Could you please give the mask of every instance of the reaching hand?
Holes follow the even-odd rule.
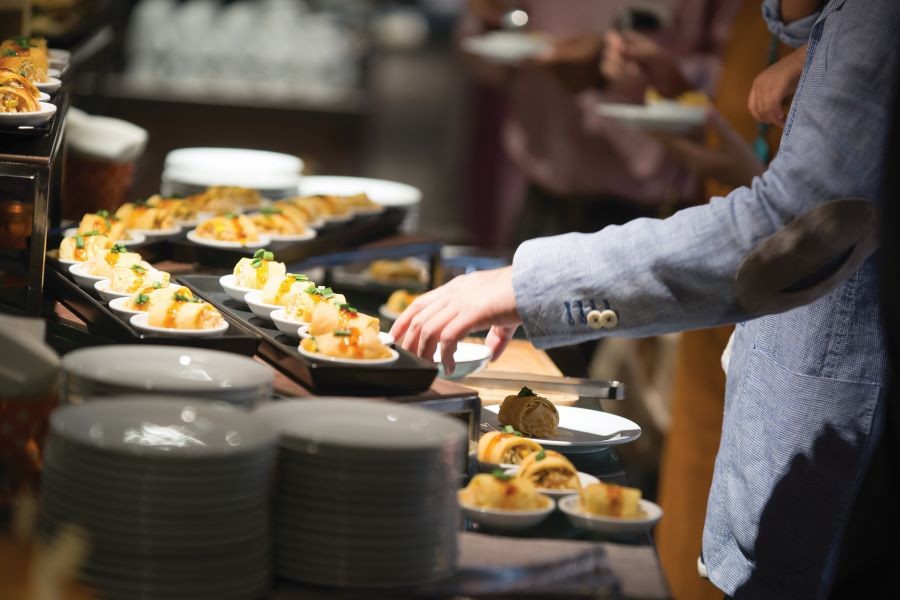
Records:
[[[457,277],[446,284],[419,297],[398,317],[390,332],[403,348],[428,359],[434,356],[438,342],[441,346],[441,360],[447,373],[451,375],[456,366],[453,357],[458,342],[472,331],[490,329],[485,342],[495,359],[502,353],[521,321],[516,306],[512,280],[512,267],[477,272]]]
[[[646,85],[653,85],[663,96],[674,97],[690,88],[672,54],[666,51],[649,37],[634,31],[612,31],[606,34],[603,56],[601,63],[601,72],[612,90],[641,100]]]
[[[708,124],[717,135],[720,145],[716,148],[710,148],[703,140],[664,134],[654,135],[666,148],[673,157],[699,177],[708,177],[735,187],[750,185],[754,176],[761,175],[766,168],[752,151],[751,147],[717,110],[711,109],[708,118]]]
[[[772,124],[784,128],[786,120],[785,100],[795,92],[801,75],[806,53],[806,46],[804,45],[770,66],[759,74],[754,80],[748,100],[748,108],[751,113],[758,121]]]
[[[541,55],[526,63],[527,66],[546,69],[562,86],[575,93],[600,84],[600,76],[598,65],[602,52],[603,42],[602,38],[592,35],[587,35],[551,41],[547,50]]]

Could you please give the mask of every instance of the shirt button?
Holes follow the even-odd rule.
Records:
[[[616,312],[610,309],[602,310],[593,310],[588,313],[587,318],[588,326],[593,329],[611,329],[616,327],[618,323],[618,317]]]

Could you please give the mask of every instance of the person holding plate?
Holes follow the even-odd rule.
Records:
[[[847,567],[855,558],[841,555],[849,517],[884,427],[887,360],[877,289],[876,256],[879,220],[876,203],[885,166],[885,137],[900,60],[895,32],[900,28],[900,4],[891,1],[853,2],[832,0],[812,17],[805,67],[787,119],[779,153],[753,184],[663,219],[640,219],[589,234],[574,233],[524,242],[516,251],[512,267],[464,275],[416,299],[390,331],[404,347],[430,357],[440,341],[444,366],[452,371],[454,344],[472,330],[491,328],[485,343],[498,355],[520,324],[538,347],[549,347],[612,335],[636,337],[737,322],[729,366],[722,434],[704,527],[702,562],[711,581],[727,595],[738,598],[823,598],[854,573]],[[777,32],[782,2],[766,0],[767,18]]]

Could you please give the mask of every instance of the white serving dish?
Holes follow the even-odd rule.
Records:
[[[383,366],[391,364],[397,361],[399,357],[399,353],[394,348],[389,348],[390,356],[385,358],[375,359],[355,359],[340,357],[336,357],[307,351],[300,345],[298,345],[298,352],[309,359],[321,362],[327,362],[360,366]]]
[[[69,267],[69,271],[78,285],[84,289],[93,290],[95,283],[108,278],[88,274],[86,270],[87,264],[88,263],[84,262],[73,264]]]
[[[542,493],[555,499],[563,498],[575,494],[579,494],[579,490],[574,490],[568,489],[562,490],[558,489],[542,488],[538,487],[538,492]],[[578,471],[577,474],[581,487],[583,488],[589,485],[599,483],[599,479],[592,475]],[[515,476],[519,470],[519,466],[515,465],[504,469],[504,473]]]
[[[213,240],[202,237],[196,234],[196,229],[191,229],[187,234],[187,239],[197,244],[214,247],[227,248],[258,248],[266,246],[271,243],[271,239],[267,235],[260,234],[258,240],[254,242],[246,242],[246,243],[227,241]]]
[[[673,102],[658,102],[644,105],[633,104],[599,103],[596,108],[599,115],[616,121],[624,125],[644,130],[675,134],[689,134],[695,132],[704,126],[707,116],[707,109],[699,106],[686,106]]]
[[[516,65],[526,60],[533,59],[539,56],[549,48],[547,40],[539,35],[527,32],[505,31],[494,31],[483,34],[464,37],[460,42],[461,48],[466,52],[477,56],[494,64],[509,65]]]
[[[299,192],[301,196],[318,195],[326,195],[349,196],[364,193],[372,200],[383,207],[409,207],[419,204],[422,199],[422,193],[418,188],[402,183],[384,180],[358,177],[330,176],[306,176],[300,181]]]
[[[564,454],[572,454],[592,452],[605,446],[624,444],[636,440],[641,434],[641,427],[636,423],[623,417],[603,411],[570,406],[556,406],[559,416],[559,430],[557,436],[551,439],[531,438],[542,446],[556,450]],[[500,404],[482,407],[482,421],[498,430],[503,430],[497,419]]]
[[[316,230],[308,226],[302,234],[278,234],[266,233],[262,234],[274,241],[288,241],[292,242],[303,241],[307,241],[313,239],[317,236]]]
[[[133,294],[117,292],[108,289],[111,282],[109,279],[102,279],[94,283],[94,288],[104,301],[110,301],[117,298],[127,298]]]
[[[164,183],[169,184],[205,187],[217,185],[236,186],[260,190],[296,189],[300,181],[304,163],[297,157],[286,154],[252,149],[205,147],[175,149],[168,153],[165,160],[163,174]]]
[[[638,534],[650,531],[661,518],[663,513],[661,508],[656,504],[645,499],[640,499],[640,507],[646,516],[642,518],[622,518],[588,514],[582,510],[580,496],[574,495],[560,499],[558,505],[560,509],[574,526],[585,530],[607,534]]]
[[[283,307],[269,313],[269,317],[280,331],[295,339],[300,339],[305,336],[305,332],[308,324],[301,321],[296,321],[287,317],[286,311]]]
[[[135,231],[129,230],[125,232],[129,235],[128,239],[120,240],[117,243],[127,246],[136,245],[146,242],[146,236]],[[72,227],[65,229],[63,233],[64,237],[73,237],[77,235],[78,231],[78,227]]]
[[[128,296],[120,297],[110,299],[108,305],[113,311],[123,315],[133,315],[140,314],[145,311],[134,310],[127,307]]]
[[[57,106],[48,102],[38,101],[39,110],[33,112],[15,113],[0,113],[0,124],[7,126],[32,125],[40,125],[50,120],[56,112]]]
[[[548,496],[542,494],[548,504],[545,508],[530,510],[506,510],[481,508],[469,505],[460,500],[459,505],[465,516],[479,524],[498,530],[520,530],[535,526],[543,521],[548,515],[554,511],[556,505],[553,499]]]
[[[283,305],[270,304],[262,302],[262,290],[254,290],[244,295],[244,302],[250,307],[251,311],[259,317],[266,320],[272,321],[271,313],[275,311],[275,310],[284,309]]]
[[[52,103],[51,100],[51,96],[45,92],[41,92],[39,91],[38,101],[43,102]]]
[[[223,321],[220,325],[215,328],[205,329],[189,329],[169,328],[152,326],[148,324],[149,314],[146,313],[134,314],[130,319],[131,325],[146,332],[166,334],[176,337],[214,337],[223,334],[229,327],[227,321]]]
[[[129,229],[128,232],[147,238],[152,238],[165,237],[175,235],[181,233],[181,226],[177,227],[162,229]]]
[[[456,363],[454,372],[449,376],[445,373],[441,359],[441,349],[439,344],[434,356],[433,360],[438,368],[438,377],[453,380],[461,379],[484,368],[490,362],[492,355],[489,349],[482,344],[478,344],[466,342],[459,342],[454,353],[454,359]]]
[[[236,277],[233,273],[221,276],[219,280],[220,285],[229,296],[231,298],[242,303],[245,302],[244,298],[248,292],[259,291],[254,289],[236,285]]]
[[[379,332],[378,337],[379,341],[383,344],[387,346],[393,346],[395,342],[394,338],[390,333],[384,332]],[[306,324],[300,325],[299,336],[304,339],[307,338],[312,337],[308,330],[308,325]],[[275,313],[273,313],[273,321],[274,317]]]
[[[48,75],[48,80],[45,82],[35,82],[34,84],[38,89],[40,91],[48,93],[54,93],[60,88],[61,84],[61,80],[55,77],[49,77]]]

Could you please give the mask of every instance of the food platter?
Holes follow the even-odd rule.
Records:
[[[530,438],[541,445],[558,451],[564,454],[575,454],[593,452],[608,446],[624,444],[636,440],[641,434],[641,427],[629,419],[606,412],[576,407],[556,406],[559,416],[559,433],[551,439]],[[482,420],[483,427],[503,430],[497,416],[500,405],[482,407]]]

